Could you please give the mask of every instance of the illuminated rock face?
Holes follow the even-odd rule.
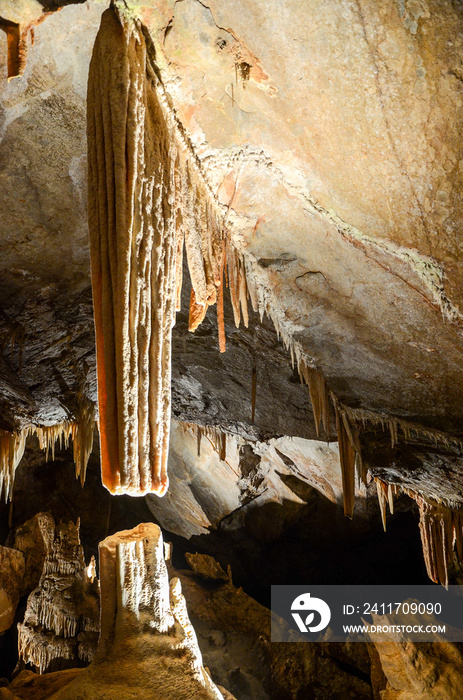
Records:
[[[202,661],[194,630],[189,619],[179,579],[175,578],[169,581],[164,555],[164,546],[160,528],[149,522],[129,531],[121,531],[100,543],[101,620],[101,632],[95,661],[72,683],[56,695],[57,700],[85,699],[128,698],[133,697],[134,687],[140,696],[149,700],[185,700],[189,698],[201,700],[222,700],[221,694],[202,665]]]
[[[431,644],[382,642],[375,642],[376,649],[385,678],[380,683],[380,696],[382,700],[414,700],[418,698],[425,700],[452,700],[461,696],[463,692],[463,664],[461,654],[458,645],[442,642],[435,642]]]

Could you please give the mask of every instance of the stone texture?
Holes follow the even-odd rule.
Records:
[[[246,518],[254,506],[261,508],[293,503],[296,507],[304,502],[304,496],[313,488],[337,505],[342,505],[342,482],[337,443],[326,444],[318,441],[287,437],[275,438],[265,442],[244,440],[242,436],[211,431],[206,427],[172,421],[169,463],[170,487],[166,495],[161,498],[150,494],[146,496],[147,504],[158,522],[168,531],[187,538],[207,533],[208,529],[219,526],[220,522],[239,509],[240,518]],[[359,484],[356,489],[355,516],[367,517],[367,488]],[[221,457],[222,439],[226,453]]]
[[[463,660],[460,646],[443,642],[435,642],[431,644],[419,643],[411,643],[375,642],[383,671],[387,679],[387,685],[380,695],[381,700],[414,700],[419,697],[425,700],[450,700],[460,697],[463,692]]]
[[[211,671],[213,678],[242,700],[266,700],[280,698],[295,700],[305,697],[315,700],[373,699],[369,678],[369,661],[366,646],[333,644],[315,645],[301,643],[285,644],[271,644],[270,639],[270,611],[259,604],[232,583],[231,578],[219,579],[210,558],[195,558],[195,573],[184,571],[171,571],[179,576],[193,623],[197,632],[205,663]]]
[[[99,631],[99,600],[98,581],[89,576],[79,535],[79,525],[72,522],[55,524],[52,515],[42,513],[34,519],[40,524],[45,546],[45,556],[38,586],[29,595],[23,622],[18,625],[18,645],[20,658],[42,673],[89,663],[93,659]]]
[[[17,550],[1,546],[0,549],[0,634],[6,631],[12,624],[15,616],[16,610],[23,587],[24,583],[24,575],[25,567],[23,554]]]
[[[38,513],[34,517],[27,521],[17,528],[9,535],[8,540],[12,547],[23,553],[25,564],[25,570],[22,585],[22,594],[31,592],[38,584],[42,574],[44,562],[47,550],[48,538],[48,531],[51,525],[50,515],[47,513]]]

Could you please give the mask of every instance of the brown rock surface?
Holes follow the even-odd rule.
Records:
[[[54,527],[50,514],[46,513],[39,513],[14,530],[9,536],[8,541],[13,547],[23,553],[25,564],[25,570],[22,590],[22,594],[31,592],[38,584],[42,574],[44,562],[47,551],[48,537],[48,533],[51,527]]]
[[[380,694],[381,700],[442,700],[455,700],[463,696],[463,662],[462,651],[459,645],[436,641],[431,644],[423,643],[395,643],[389,642],[375,643],[383,671],[387,679],[387,686]]]
[[[25,570],[24,555],[19,551],[6,547],[0,546],[0,634],[7,630],[13,622],[16,610],[24,585],[24,576]]]
[[[370,683],[368,653],[365,645],[331,644],[318,645],[305,643],[275,644],[270,642],[270,611],[245,594],[242,589],[235,587],[230,580],[219,580],[210,557],[205,558],[195,557],[195,572],[171,570],[180,578],[192,621],[198,635],[205,663],[211,671],[214,680],[229,689],[241,700],[267,700],[273,697],[294,700],[305,697],[321,700],[373,699],[372,690]]]

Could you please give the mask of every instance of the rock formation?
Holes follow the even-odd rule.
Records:
[[[18,625],[18,637],[19,653],[24,662],[31,665],[41,673],[88,663],[93,659],[99,628],[99,606],[97,582],[94,578],[94,571],[86,566],[79,536],[79,523],[55,524],[53,517],[49,514],[41,514],[41,523],[45,536],[45,555],[42,573],[37,588],[32,591],[28,598],[24,621]]]
[[[22,591],[23,585],[25,565],[24,560],[24,555],[19,551],[2,546],[0,549],[0,634],[7,630],[13,623],[17,605]]]
[[[164,544],[159,527],[147,522],[130,531],[122,531],[104,540],[100,546],[101,618],[101,633],[94,662],[70,684],[56,695],[56,700],[69,700],[78,696],[82,698],[132,697],[134,690],[149,700],[178,700],[190,698],[222,700],[222,696],[204,668],[195,633],[189,618],[178,577],[169,581],[164,556]]]

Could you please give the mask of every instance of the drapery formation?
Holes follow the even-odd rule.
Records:
[[[90,65],[88,89],[88,201],[91,261],[96,333],[102,477],[104,485],[113,493],[143,494],[149,492],[164,494],[168,486],[167,467],[170,415],[171,333],[180,299],[183,249],[185,245],[192,286],[190,309],[190,330],[194,330],[204,318],[207,308],[218,300],[220,347],[224,350],[223,315],[223,277],[228,244],[223,233],[222,216],[200,171],[194,155],[167,102],[155,69],[142,27],[132,20],[126,20],[113,7],[103,14]],[[234,309],[241,303],[245,319],[246,287],[243,270],[233,255],[229,255],[228,277]]]

